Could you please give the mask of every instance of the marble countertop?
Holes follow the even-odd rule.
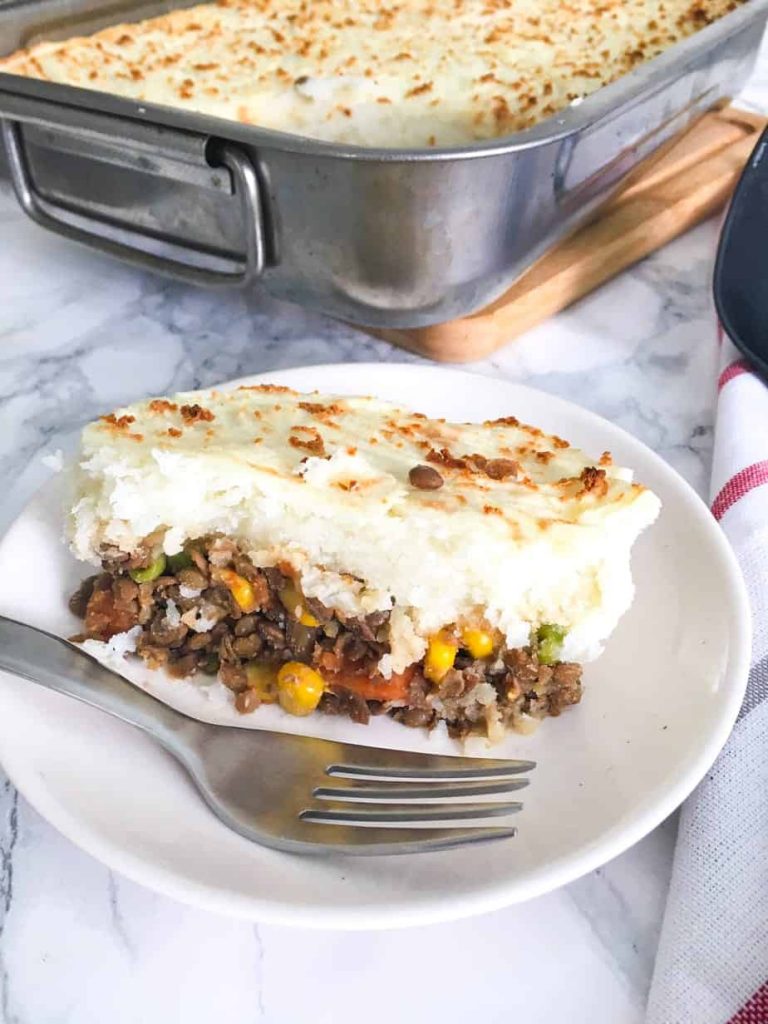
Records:
[[[447,1024],[480,1016],[488,1022],[517,1019],[526,1024],[634,1024],[642,1020],[668,884],[675,836],[674,817],[622,856],[568,887],[523,905],[462,922],[402,931],[371,933],[308,932],[231,920],[175,903],[116,875],[56,833],[15,791],[0,769],[0,1024],[206,1024],[210,1021],[351,1024],[363,1013],[367,1024],[440,1017]],[[85,419],[143,395],[198,387],[263,370],[333,361],[417,361],[414,357],[355,331],[259,294],[211,294],[139,273],[47,234],[22,217],[5,183],[0,185],[0,479],[13,486],[2,510],[5,521],[47,473],[42,456],[66,445]],[[706,491],[711,450],[716,352],[709,288],[717,225],[707,222],[566,312],[468,370],[524,382],[576,401],[619,424],[658,451],[702,493]],[[761,59],[748,96],[751,107],[768,108],[768,57]]]

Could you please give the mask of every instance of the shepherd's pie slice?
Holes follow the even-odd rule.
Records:
[[[478,424],[448,424],[370,397],[303,395],[282,387],[262,386],[154,398],[116,411],[85,427],[74,476],[76,493],[68,523],[74,554],[100,568],[72,598],[72,608],[84,618],[84,637],[103,642],[126,632],[145,662],[173,676],[217,675],[243,714],[277,700],[289,714],[342,713],[364,723],[372,713],[386,712],[409,725],[428,726],[444,720],[452,734],[487,733],[492,739],[579,701],[582,663],[595,658],[633,597],[629,551],[636,536],[659,514],[659,500],[604,454],[593,460],[561,439],[509,418]]]

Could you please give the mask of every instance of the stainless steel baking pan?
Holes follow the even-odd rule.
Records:
[[[546,249],[585,219],[639,161],[706,109],[731,96],[743,84],[754,62],[768,15],[768,0],[750,0],[743,6],[581,103],[529,130],[493,142],[446,150],[377,150],[323,143],[151,104],[142,104],[95,92],[0,73],[0,116],[13,186],[25,211],[43,226],[139,265],[205,285],[262,283],[273,294],[352,322],[387,327],[423,326],[467,314],[494,299]],[[182,5],[101,0],[14,0],[0,4],[0,52],[7,54],[38,39],[64,38],[125,20],[138,20]]]

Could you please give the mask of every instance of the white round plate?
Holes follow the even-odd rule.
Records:
[[[529,737],[513,736],[494,752],[537,760],[515,839],[465,849],[404,857],[303,857],[266,850],[225,829],[205,807],[180,768],[161,750],[134,729],[64,697],[6,675],[0,688],[0,759],[15,785],[39,812],[71,840],[122,874],[178,899],[218,911],[281,924],[350,929],[402,926],[451,919],[494,909],[541,894],[578,877],[620,853],[662,821],[692,790],[717,755],[733,724],[746,684],[750,639],[748,608],[738,567],[728,545],[704,504],[678,475],[645,446],[611,424],[561,399],[504,381],[431,366],[354,364],[305,367],[247,379],[249,383],[267,380],[305,390],[375,394],[435,416],[470,421],[512,415],[564,437],[596,455],[608,449],[661,497],[664,507],[658,522],[641,537],[632,556],[637,596],[599,661],[586,668],[584,701]],[[55,489],[50,485],[22,514],[0,544],[0,611],[37,624],[66,628],[66,591],[83,567],[64,565],[59,513],[45,497]]]

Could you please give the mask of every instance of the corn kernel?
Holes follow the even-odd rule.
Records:
[[[491,655],[493,651],[494,645],[493,637],[491,633],[485,630],[468,627],[462,630],[461,637],[462,646],[466,649],[473,658],[478,659],[485,658]]]
[[[240,609],[247,614],[256,610],[259,606],[254,589],[250,582],[244,577],[232,570],[226,569],[221,569],[218,574],[222,582],[227,586]]]
[[[303,663],[294,661],[283,664],[277,674],[278,699],[281,706],[288,713],[297,716],[307,716],[316,709],[324,692],[324,681],[318,672]]]
[[[457,651],[457,643],[448,633],[442,632],[432,637],[429,642],[424,662],[424,676],[433,683],[439,683],[453,666]]]
[[[319,626],[319,620],[304,608],[302,596],[296,586],[292,582],[288,582],[280,591],[280,600],[284,607],[301,625],[312,628]]]
[[[245,669],[248,689],[255,691],[261,703],[275,703],[277,699],[277,672],[275,666],[260,661],[251,661],[246,664]]]

